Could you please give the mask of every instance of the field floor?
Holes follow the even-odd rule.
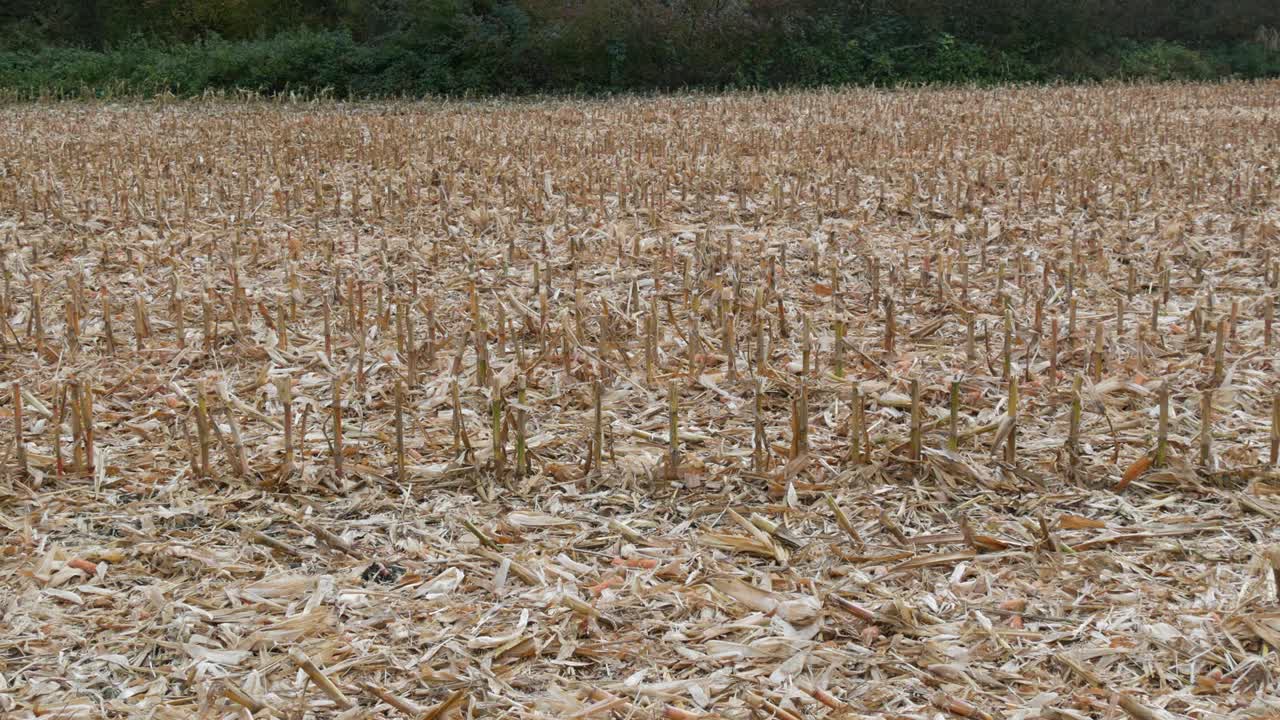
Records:
[[[822,92],[603,100],[354,105],[250,102],[0,106],[0,718],[90,718],[1205,718],[1280,718],[1280,329],[1272,328],[1280,285],[1280,83],[1183,86]]]

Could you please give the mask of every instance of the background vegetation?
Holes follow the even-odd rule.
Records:
[[[1049,81],[1115,78],[1190,79],[1280,76],[1280,4],[1272,0],[685,0],[7,0],[0,5],[0,86],[17,95],[197,94],[222,89],[371,96],[627,90],[866,83]]]

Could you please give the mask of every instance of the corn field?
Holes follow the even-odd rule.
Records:
[[[1273,324],[1280,290],[1280,83],[815,92],[570,100],[362,104],[204,101],[133,104],[12,104],[0,108],[0,589],[0,716],[15,718],[1020,718],[1280,718],[1280,339]]]

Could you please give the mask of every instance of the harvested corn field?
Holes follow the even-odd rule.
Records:
[[[360,105],[248,102],[22,105],[0,108],[1,309],[0,716],[15,718],[1236,718],[1280,715],[1280,428],[1280,342],[1273,324],[1280,284],[1280,83],[1185,86],[830,92],[567,101]]]

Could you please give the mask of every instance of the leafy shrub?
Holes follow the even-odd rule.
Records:
[[[1206,79],[1215,75],[1211,64],[1200,54],[1179,44],[1160,40],[1144,44],[1136,44],[1122,52],[1120,59],[1120,74],[1125,78],[1158,80],[1162,81],[1196,79]]]
[[[0,74],[0,89],[6,97],[60,97],[173,94],[187,97],[225,90],[366,97],[738,87],[814,86],[840,84],[993,83],[1117,77],[1158,80],[1280,76],[1280,33],[1246,24],[1262,11],[1232,15],[1237,26],[1255,29],[1208,49],[1165,39],[1129,39],[1088,31],[1101,9],[1042,0],[999,0],[937,4],[882,0],[872,3],[846,3],[833,0],[512,0],[345,0],[324,10],[286,0],[238,0],[230,10],[226,0],[168,0],[164,3],[121,3],[121,13],[96,30],[83,14],[37,15],[0,11]],[[48,38],[87,38],[83,46],[51,45]],[[250,36],[250,28],[294,28],[264,36]],[[1170,35],[1192,33],[1166,17]],[[74,9],[80,0],[42,0]],[[252,18],[280,12],[256,26]]]
[[[1218,50],[1210,55],[1211,60],[1219,66],[1222,72],[1239,77],[1254,79],[1280,76],[1280,49],[1272,49],[1260,42],[1240,42]]]

